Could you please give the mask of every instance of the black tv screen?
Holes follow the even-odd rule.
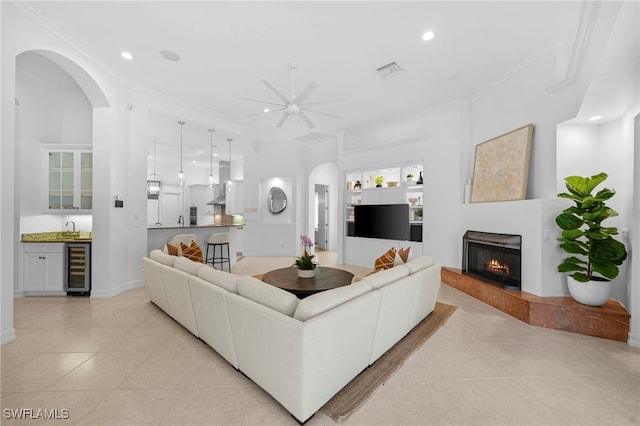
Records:
[[[354,209],[354,220],[355,236],[360,237],[410,241],[409,204],[388,204],[386,205],[356,205]]]

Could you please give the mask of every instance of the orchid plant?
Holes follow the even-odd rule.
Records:
[[[304,270],[312,270],[317,267],[317,263],[313,260],[314,256],[311,252],[312,251],[313,243],[309,237],[305,235],[300,235],[301,244],[303,247],[303,254],[295,259],[294,265],[299,269]]]

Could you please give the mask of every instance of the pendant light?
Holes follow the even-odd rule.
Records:
[[[180,170],[178,176],[182,184],[182,179],[184,178],[183,167],[183,135],[182,131],[185,124],[185,122],[183,121],[177,121],[180,126]]]
[[[159,196],[161,188],[161,183],[159,175],[156,172],[156,138],[154,135],[154,144],[153,173],[149,177],[147,181],[147,198],[155,200],[159,199]]]
[[[230,138],[227,139],[229,145],[228,156],[229,177],[229,179],[227,183],[229,184],[229,187],[232,183],[231,174],[231,142],[234,140]],[[230,186],[229,189],[230,191]]]
[[[213,133],[216,131],[213,129],[209,129],[210,135],[210,171],[209,182],[209,186],[212,187],[214,182],[213,169]]]

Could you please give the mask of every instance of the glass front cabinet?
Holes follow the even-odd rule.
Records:
[[[92,210],[92,171],[93,158],[91,150],[61,150],[45,149],[45,155],[46,181],[44,186],[45,190],[45,211],[49,213],[73,210],[80,212],[88,212]]]

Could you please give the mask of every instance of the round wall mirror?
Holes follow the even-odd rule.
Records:
[[[277,187],[272,187],[269,191],[268,207],[270,212],[275,215],[280,213],[284,211],[287,205],[287,197],[285,193],[281,188]]]

